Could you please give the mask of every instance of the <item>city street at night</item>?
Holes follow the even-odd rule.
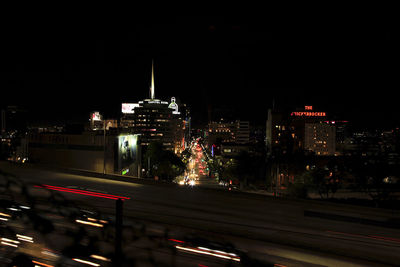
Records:
[[[279,10],[252,5],[248,12],[242,3],[239,13],[186,15],[191,13],[137,16],[130,8],[118,8],[128,13],[99,11],[62,14],[63,8],[32,10],[25,14],[17,9],[4,9],[0,73],[0,266],[11,267],[150,267],[214,267],[218,266],[323,267],[400,266],[400,110],[396,91],[400,86],[396,67],[398,63],[398,15],[395,7],[374,5],[318,6]]]
[[[187,165],[187,169],[185,174],[186,180],[184,178],[180,178],[181,184],[192,186],[199,186],[212,188],[216,188],[220,187],[217,182],[215,178],[209,177],[209,168],[207,165],[207,161],[205,149],[203,145],[199,143],[198,140],[199,139],[191,141],[190,150],[191,155],[188,161]]]

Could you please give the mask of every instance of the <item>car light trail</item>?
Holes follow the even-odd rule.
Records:
[[[22,211],[20,209],[12,208],[7,208],[8,210],[15,211]]]
[[[0,212],[0,216],[9,217],[11,217],[11,215],[3,213]]]
[[[82,263],[93,266],[99,266],[101,265],[93,262],[87,261],[81,259],[73,258],[72,260]]]
[[[196,253],[213,256],[221,258],[226,259],[232,260],[240,262],[240,258],[231,256],[224,252],[223,254],[221,253],[213,252],[213,250],[209,250],[209,251],[199,248],[193,248],[178,246],[177,244],[176,248],[182,250]]]
[[[41,251],[42,254],[54,257],[59,257],[59,255],[58,255],[53,251],[50,250],[50,249],[44,248],[46,249],[43,249],[42,253]]]
[[[92,257],[92,258],[104,261],[111,262],[111,260],[105,257],[98,255],[93,255],[89,256]]]
[[[0,240],[13,243],[18,244],[21,242],[14,240],[6,238],[3,238]]]
[[[128,197],[120,196],[108,194],[100,193],[89,191],[76,189],[72,189],[63,187],[47,185],[36,185],[33,187],[47,189],[56,191],[72,193],[83,195],[98,197],[103,198],[111,199],[115,200],[119,199],[126,200],[131,199]]]
[[[3,241],[1,241],[1,244],[9,246],[16,247],[17,249],[18,245],[10,243]]]
[[[103,227],[103,225],[101,224],[91,222],[87,221],[79,220],[75,220],[75,222],[79,223],[93,226],[98,227]]]
[[[181,243],[186,243],[184,241],[173,239],[167,239],[170,241]]]
[[[16,234],[18,240],[24,241],[27,242],[34,243],[33,238],[31,237],[18,234]]]
[[[356,234],[341,232],[331,231],[327,230],[326,232],[334,234],[338,234],[346,236],[350,236],[354,237],[371,239],[384,241],[400,243],[400,239],[388,237],[379,236],[371,235],[366,235]]]
[[[53,267],[55,266],[51,265],[40,262],[33,260],[32,259],[32,263],[36,264],[38,264],[34,266],[38,266],[49,267]]]

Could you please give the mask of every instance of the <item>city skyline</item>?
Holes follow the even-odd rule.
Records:
[[[207,123],[209,110],[232,109],[246,119],[265,121],[268,109],[275,101],[275,106],[289,109],[310,105],[352,122],[392,127],[399,124],[399,116],[392,90],[398,86],[391,63],[395,61],[395,47],[397,36],[389,18],[385,20],[364,20],[360,17],[344,17],[341,21],[319,18],[319,23],[301,21],[296,24],[291,20],[286,22],[257,19],[236,21],[226,16],[180,16],[164,24],[155,22],[136,24],[132,27],[122,26],[115,30],[96,28],[85,36],[87,24],[80,27],[72,25],[61,27],[59,33],[49,36],[53,27],[41,28],[33,34],[28,26],[20,36],[14,36],[12,31],[5,33],[11,41],[7,43],[4,51],[8,51],[3,62],[1,85],[9,95],[1,101],[0,105],[21,105],[38,114],[38,118],[84,118],[89,111],[98,110],[113,118],[118,117],[121,103],[138,101],[149,96],[151,63],[154,59],[155,82],[159,98],[167,99],[174,96],[191,108],[194,121]],[[24,43],[30,37],[36,42]]]
[[[63,9],[45,8],[46,16],[32,10],[27,17],[17,8],[18,15],[2,16],[0,71],[0,184],[1,266],[58,266],[81,264],[100,266],[352,266],[398,265],[400,252],[400,112],[395,91],[400,86],[397,78],[398,40],[397,17],[381,11],[374,5],[370,11],[364,10],[365,4],[340,6],[302,5],[309,13],[297,8],[292,14],[287,3],[281,13],[272,8],[252,6],[253,12],[227,15],[175,15],[164,11],[163,15],[135,16],[142,9],[126,8],[127,14],[96,11],[94,5],[79,18],[74,11],[62,16]]]

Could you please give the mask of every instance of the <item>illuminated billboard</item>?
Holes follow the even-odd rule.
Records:
[[[117,137],[118,139],[118,146],[117,151],[118,155],[117,160],[118,158],[118,171],[127,168],[134,163],[137,159],[137,135],[122,135]]]
[[[122,103],[122,113],[127,114],[133,114],[134,112],[134,108],[139,107],[139,104],[137,103]]]
[[[90,116],[92,121],[101,121],[102,119],[102,117],[100,113],[96,111],[97,112],[92,112]]]

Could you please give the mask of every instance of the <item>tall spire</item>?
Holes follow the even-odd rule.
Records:
[[[155,98],[155,93],[154,89],[155,91],[154,84],[154,60],[152,60],[152,68],[151,81],[150,94],[150,98],[153,99]]]

